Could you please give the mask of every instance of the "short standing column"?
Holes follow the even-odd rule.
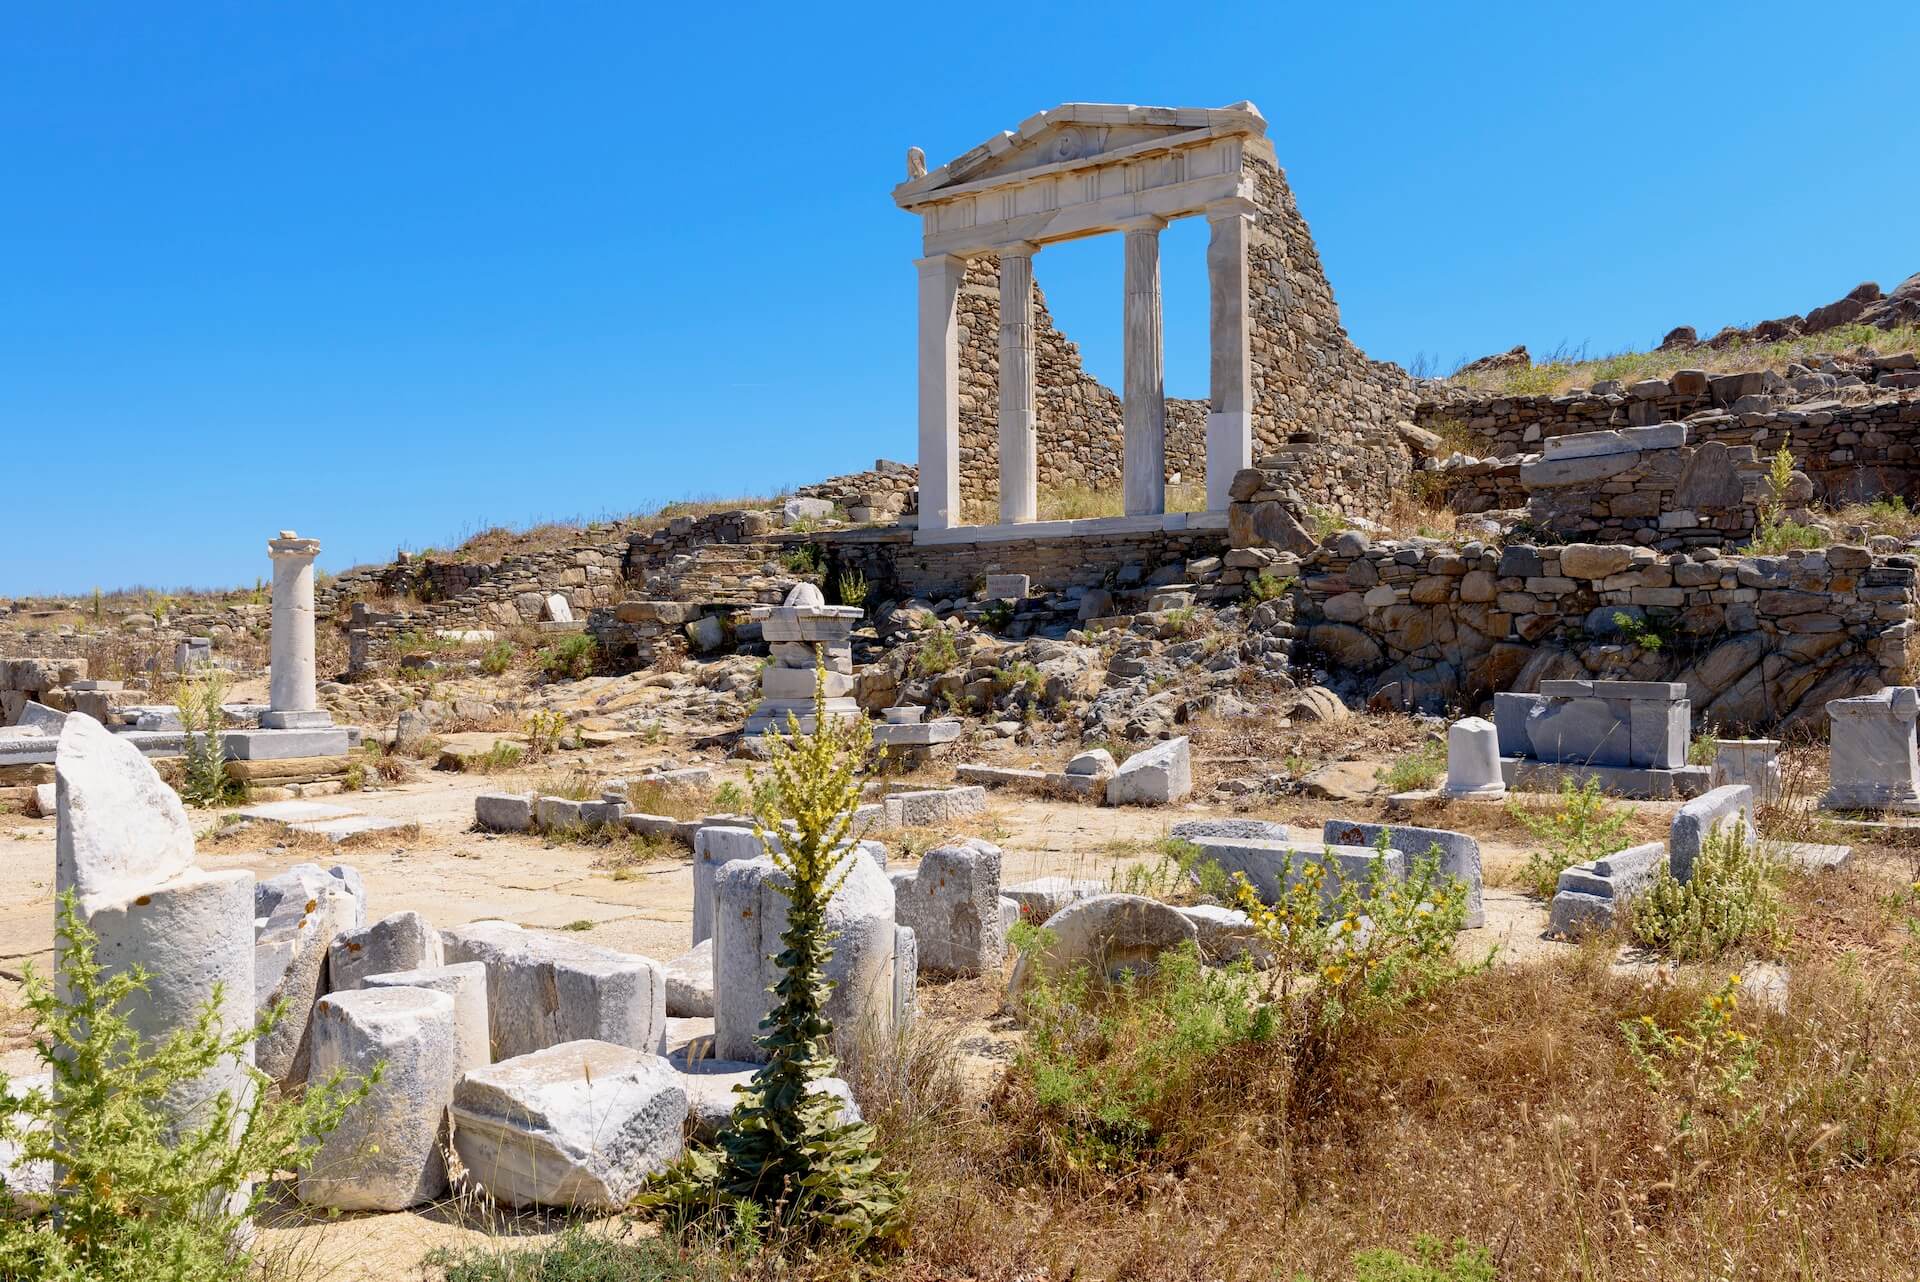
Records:
[[[966,260],[955,255],[938,255],[916,261],[919,274],[919,336],[918,347],[919,411],[919,529],[947,529],[960,523],[958,476],[958,325],[956,305]]]
[[[1206,431],[1206,472],[1207,510],[1224,512],[1229,506],[1231,484],[1236,473],[1252,465],[1252,404],[1250,340],[1248,239],[1255,207],[1245,199],[1234,199],[1206,208],[1211,231],[1207,257],[1210,292],[1210,407]]]
[[[293,531],[284,531],[268,544],[273,566],[269,711],[260,715],[262,728],[281,729],[331,725],[331,715],[318,708],[315,678],[315,627],[313,563],[321,547],[316,539],[298,537]]]
[[[1038,246],[1021,242],[1000,249],[999,415],[998,429],[1001,523],[1033,522],[1037,515],[1037,478],[1033,326],[1032,317],[1033,256]]]
[[[1165,511],[1165,414],[1162,322],[1158,236],[1166,220],[1155,217],[1125,223],[1124,310],[1124,510],[1128,516],[1158,514]]]

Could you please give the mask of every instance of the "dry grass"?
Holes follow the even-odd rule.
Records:
[[[1920,991],[1910,935],[1887,910],[1885,869],[1868,868],[1820,880],[1794,878],[1789,896],[1798,929],[1790,1003],[1784,1017],[1743,1005],[1737,1025],[1760,1045],[1759,1071],[1741,1099],[1699,1102],[1691,1139],[1680,1135],[1680,1086],[1657,1089],[1634,1067],[1619,1026],[1647,1014],[1669,1028],[1684,1022],[1727,971],[1690,971],[1668,984],[1610,973],[1612,940],[1569,951],[1557,963],[1499,968],[1464,981],[1441,997],[1343,1040],[1310,1099],[1288,1098],[1289,1068],[1255,1048],[1234,1048],[1205,1080],[1235,1082],[1233,1095],[1198,1092],[1184,1121],[1204,1141],[1191,1156],[1141,1177],[1047,1181],[1025,1160],[1043,1123],[1014,1088],[995,1093],[983,1109],[882,1124],[893,1156],[911,1169],[918,1233],[891,1273],[903,1277],[1349,1278],[1352,1252],[1382,1245],[1406,1248],[1418,1232],[1480,1243],[1495,1255],[1501,1279],[1910,1278],[1920,1239]],[[998,992],[984,984],[972,1010],[937,1013],[987,1021]]]
[[[1613,378],[1626,382],[1667,376],[1681,369],[1699,369],[1714,373],[1767,369],[1783,372],[1788,365],[1849,352],[1866,345],[1883,354],[1920,347],[1920,326],[1884,330],[1855,324],[1787,341],[1766,344],[1736,343],[1719,349],[1700,347],[1671,351],[1624,352],[1588,359],[1583,348],[1570,350],[1564,347],[1528,367],[1453,375],[1444,381],[1457,387],[1497,395],[1553,395]]]

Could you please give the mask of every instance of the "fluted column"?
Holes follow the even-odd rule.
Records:
[[[919,273],[918,404],[919,529],[945,529],[960,523],[958,468],[958,326],[956,305],[966,260],[955,255],[939,255],[915,261]]]
[[[270,650],[270,686],[269,711],[260,715],[260,725],[271,730],[331,725],[331,715],[318,707],[315,676],[315,621],[313,563],[320,550],[319,540],[299,537],[292,531],[284,531],[268,544],[273,567]]]
[[[1125,238],[1124,283],[1124,509],[1127,515],[1159,514],[1165,511],[1165,414],[1162,312],[1159,264],[1159,234],[1166,220],[1152,216],[1124,224]]]
[[[999,407],[998,430],[1000,488],[1000,522],[1008,524],[1034,521],[1037,516],[1037,483],[1034,336],[1032,320],[1033,270],[1032,257],[1039,247],[1024,241],[999,249]]]
[[[1234,199],[1206,207],[1211,232],[1207,255],[1210,296],[1210,408],[1206,429],[1206,471],[1207,511],[1226,512],[1234,474],[1252,465],[1252,407],[1248,239],[1256,207],[1248,200]]]

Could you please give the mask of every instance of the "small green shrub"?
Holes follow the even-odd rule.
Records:
[[[549,680],[580,679],[592,674],[598,663],[597,644],[591,636],[582,633],[566,636],[553,646],[541,650],[536,657],[537,666]]]
[[[847,606],[864,608],[870,592],[870,586],[860,571],[849,569],[835,575],[834,584],[835,594],[840,604]]]
[[[1281,578],[1268,571],[1262,571],[1248,583],[1248,594],[1257,602],[1264,602],[1282,597],[1289,593],[1298,580],[1292,577]]]
[[[1760,1062],[1755,1038],[1735,1026],[1740,978],[1736,973],[1703,998],[1697,1011],[1682,1026],[1669,1028],[1648,1014],[1619,1024],[1632,1060],[1664,1111],[1673,1134],[1672,1143],[1662,1146],[1672,1167],[1671,1181],[1676,1189],[1697,1180],[1705,1168],[1703,1146],[1745,1128],[1754,1114],[1739,1108],[1745,1085],[1756,1076]]]
[[[244,785],[226,776],[222,727],[224,723],[223,703],[228,683],[224,672],[214,667],[183,677],[176,688],[176,706],[185,737],[179,794],[185,803],[198,807],[212,807],[240,800],[244,795]]]
[[[1205,857],[1203,847],[1182,838],[1166,836],[1157,843],[1159,859],[1151,864],[1137,864],[1127,867],[1124,872],[1112,879],[1124,892],[1165,899],[1190,897],[1196,889],[1201,896],[1223,903],[1231,902],[1235,896],[1234,883],[1218,862]]]
[[[556,710],[537,709],[528,713],[524,723],[524,731],[528,739],[527,758],[531,760],[540,760],[561,745],[568,731],[568,721],[564,714]]]
[[[805,578],[814,578],[820,574],[824,559],[822,550],[817,544],[807,543],[791,547],[782,557],[782,565],[791,574]]]
[[[991,600],[982,605],[979,612],[979,620],[982,626],[988,630],[997,633],[1003,631],[1011,622],[1014,616],[1014,607],[1012,603],[1004,600]]]
[[[1352,1258],[1353,1282],[1496,1282],[1497,1274],[1491,1253],[1462,1239],[1447,1243],[1425,1234],[1416,1237],[1412,1257],[1392,1248],[1379,1248],[1355,1253]]]
[[[1647,652],[1659,652],[1672,638],[1671,632],[1658,621],[1652,618],[1643,618],[1624,611],[1616,611],[1612,616],[1612,621],[1619,635],[1628,642]]]
[[[481,657],[479,662],[482,671],[489,675],[497,676],[502,675],[510,669],[516,654],[516,648],[512,642],[503,640],[491,644]]]
[[[1432,740],[1422,742],[1413,752],[1402,756],[1376,772],[1376,776],[1391,793],[1398,793],[1431,788],[1446,771],[1446,744]]]
[[[958,651],[951,634],[944,628],[936,627],[916,647],[912,662],[914,673],[920,676],[937,676],[953,669],[959,662]]]
[[[723,782],[715,788],[711,800],[714,810],[719,813],[734,814],[741,813],[749,803],[747,793],[737,782],[729,780]]]
[[[1521,807],[1517,798],[1509,801],[1509,814],[1544,845],[1530,853],[1520,875],[1523,887],[1536,898],[1549,901],[1554,895],[1561,871],[1574,864],[1584,863],[1619,850],[1629,815],[1608,802],[1596,777],[1577,785],[1570,779],[1562,779],[1557,806],[1543,815]]]
[[[111,973],[96,958],[97,937],[81,918],[69,891],[57,906],[59,984],[50,984],[26,966],[25,999],[36,1033],[36,1051],[52,1073],[51,1090],[19,1093],[0,1075],[0,1140],[18,1146],[17,1162],[49,1162],[62,1173],[50,1207],[32,1208],[0,1190],[0,1277],[67,1282],[155,1282],[160,1278],[202,1282],[237,1282],[253,1269],[243,1249],[245,1223],[271,1192],[261,1173],[305,1169],[344,1114],[384,1072],[378,1065],[364,1082],[350,1084],[340,1072],[309,1082],[299,1099],[281,1099],[264,1073],[244,1067],[252,1108],[232,1090],[221,1091],[186,1121],[170,1121],[169,1101],[211,1072],[226,1071],[285,1015],[284,1003],[265,1012],[254,1025],[232,1033],[221,1029],[222,992],[216,988],[192,1025],[157,1043],[141,1036],[127,1017],[151,982],[143,971]]]
[[[486,752],[464,755],[457,758],[457,768],[462,772],[487,775],[512,771],[520,767],[524,761],[527,753],[517,745],[504,740],[498,740]]]
[[[1743,822],[1721,823],[1706,839],[1686,882],[1679,881],[1668,867],[1661,868],[1653,885],[1629,904],[1628,933],[1635,943],[1681,960],[1710,958],[1743,945],[1770,951],[1784,943],[1783,904],[1778,882],[1779,866],[1746,836]]]

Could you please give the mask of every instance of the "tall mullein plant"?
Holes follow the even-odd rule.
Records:
[[[807,1236],[834,1236],[859,1244],[895,1240],[904,1228],[899,1175],[881,1170],[871,1126],[840,1123],[842,1100],[815,1088],[838,1067],[829,1047],[832,1025],[824,1010],[833,986],[825,974],[835,936],[828,926],[827,907],[861,854],[847,844],[860,794],[860,778],[872,752],[871,732],[861,720],[840,721],[827,715],[824,666],[817,666],[813,731],[805,734],[790,713],[787,734],[769,736],[771,787],[756,787],[756,831],[781,876],[768,883],[789,902],[773,1004],[756,1042],[769,1057],[742,1092],[715,1150],[693,1150],[643,1194],[640,1202],[686,1223],[754,1203],[770,1222]]]

